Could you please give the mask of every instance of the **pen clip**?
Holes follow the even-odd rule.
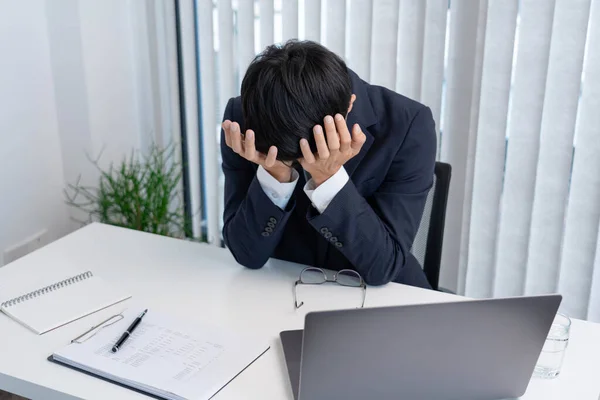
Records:
[[[100,330],[116,323],[124,318],[123,313],[125,311],[124,309],[121,313],[113,315],[105,320],[93,326],[89,329],[77,337],[71,340],[71,343],[81,344],[88,340],[97,334]],[[80,339],[96,329],[98,330],[84,340],[78,340]]]

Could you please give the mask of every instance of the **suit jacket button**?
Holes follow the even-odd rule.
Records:
[[[320,232],[323,234],[327,234],[325,233],[329,232],[328,228],[326,227],[322,227],[320,230]]]
[[[267,237],[270,236],[270,233],[265,231],[263,231],[262,234],[263,237]]]
[[[343,246],[344,245],[340,242],[335,242],[335,246],[339,248],[342,248]]]
[[[326,239],[330,239],[332,237],[332,233],[330,232],[326,232],[324,235],[324,236]]]
[[[269,219],[269,223],[270,222],[274,224],[278,223],[277,222],[277,219],[274,217],[270,217]]]
[[[271,222],[268,222],[267,225],[268,227],[273,228],[275,227],[275,224]]]
[[[265,230],[265,232],[270,233],[274,232],[272,231],[274,230],[270,227],[266,227]]]
[[[331,243],[336,243],[338,240],[338,238],[334,236],[329,239]]]

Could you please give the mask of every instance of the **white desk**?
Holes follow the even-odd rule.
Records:
[[[134,297],[125,304],[138,305],[196,320],[240,330],[251,330],[270,338],[272,348],[220,392],[214,400],[239,399],[279,400],[292,398],[278,335],[281,330],[303,328],[304,314],[311,310],[331,308],[349,308],[358,306],[362,295],[360,290],[329,285],[299,288],[299,296],[306,304],[298,312],[293,308],[292,286],[303,266],[273,260],[261,270],[249,270],[237,265],[228,251],[206,245],[161,237],[97,224],[93,224],[5,267],[9,269],[31,264],[40,269],[51,268],[59,269],[72,265],[91,270],[110,281],[117,282],[130,290]],[[36,336],[4,315],[0,315],[0,388],[30,398],[47,400],[80,398],[101,400],[112,399],[134,400],[148,397],[48,362],[46,358],[56,349],[68,344],[71,339],[108,316],[123,309],[124,305],[118,305],[41,336]],[[600,325],[574,320],[562,375],[554,381],[533,380],[524,399],[554,399],[597,400],[600,389]],[[366,307],[373,306],[446,301],[461,299],[456,296],[395,284],[367,289]]]

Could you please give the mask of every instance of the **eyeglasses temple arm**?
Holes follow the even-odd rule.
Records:
[[[363,290],[363,298],[361,308],[364,308],[364,306],[366,299],[366,292],[367,288],[365,283],[363,282],[361,286],[362,286]]]
[[[298,309],[303,306],[304,302],[302,302],[299,304],[297,300],[297,286],[302,282],[299,280],[297,280],[294,285],[293,290],[294,298],[295,308]]]

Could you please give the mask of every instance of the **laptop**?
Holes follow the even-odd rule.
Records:
[[[293,393],[296,400],[363,399],[492,400],[519,397],[525,393],[536,363],[562,298],[558,295],[460,301],[456,302],[319,312],[306,314],[304,330],[285,331],[280,334]]]

